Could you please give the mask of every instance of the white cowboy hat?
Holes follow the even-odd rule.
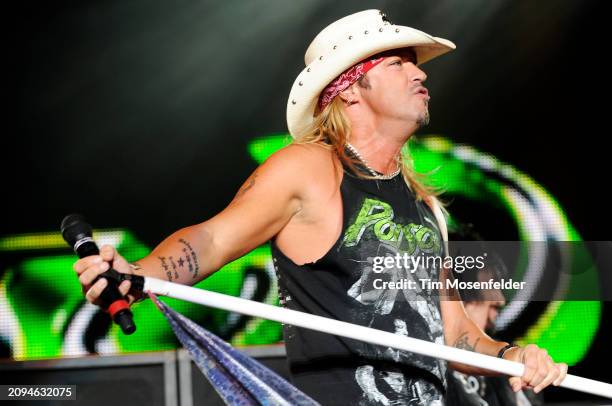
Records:
[[[368,57],[387,50],[413,46],[417,56],[417,64],[421,64],[454,49],[455,45],[448,40],[431,36],[421,31],[409,27],[392,24],[381,11],[373,9],[349,15],[329,25],[318,34],[309,46],[305,55],[305,68],[297,77],[292,87],[287,104],[287,123],[290,134],[294,137],[313,121],[313,117],[320,93],[336,77],[350,67]]]

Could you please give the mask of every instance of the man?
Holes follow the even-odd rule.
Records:
[[[458,371],[448,370],[447,375],[447,391],[445,400],[448,406],[458,405],[463,406],[502,406],[506,405],[533,406],[542,404],[541,396],[527,390],[514,392],[505,378],[492,376],[485,377],[465,374]],[[486,268],[454,273],[454,277],[468,286],[474,282],[485,282],[493,279],[497,281],[509,277],[505,264],[501,257],[497,255],[492,247],[487,245],[469,224],[459,227],[451,233],[453,241],[457,241],[455,248],[460,251],[457,255],[472,256],[487,253]],[[480,329],[493,336],[495,330],[495,324],[499,313],[506,303],[502,290],[496,289],[478,289],[458,288],[467,314]]]
[[[131,272],[187,284],[195,283],[270,239],[282,304],[289,308],[473,350],[495,356],[523,362],[526,366],[524,377],[512,377],[515,390],[528,385],[540,390],[551,383],[559,384],[566,373],[566,365],[554,363],[545,351],[533,346],[506,349],[507,343],[494,341],[484,334],[466,315],[460,301],[439,301],[439,292],[429,288],[405,289],[377,288],[379,282],[392,282],[408,278],[443,278],[439,268],[420,266],[411,270],[401,266],[390,266],[382,272],[373,271],[373,262],[398,254],[441,255],[446,234],[443,213],[431,190],[424,186],[400,152],[411,135],[429,120],[426,75],[417,65],[455,48],[452,43],[411,28],[393,25],[376,9],[347,16],[324,29],[306,51],[306,68],[298,75],[288,100],[287,115],[288,127],[296,142],[272,155],[247,180],[228,207],[208,221],[176,231],[139,262],[131,267],[112,247],[103,247],[100,255],[82,259],[74,265],[89,302],[96,303],[107,282],[94,279],[112,263],[117,272]],[[284,335],[294,384],[323,404],[442,404],[446,363],[417,355],[286,325]],[[133,300],[128,281],[121,284],[120,291]],[[457,364],[464,373],[485,372]]]

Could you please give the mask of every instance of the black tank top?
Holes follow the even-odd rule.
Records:
[[[406,257],[423,257],[443,254],[443,241],[434,215],[426,203],[417,199],[400,175],[388,180],[360,179],[345,166],[341,186],[343,225],[340,236],[331,249],[319,260],[299,266],[281,252],[273,241],[271,245],[274,265],[278,278],[280,303],[283,307],[444,344],[443,329],[437,292],[421,288],[420,279],[438,280],[438,270],[434,267],[419,266],[413,273],[411,262],[405,262]],[[324,405],[332,404],[397,405],[443,404],[446,366],[445,362],[416,354],[375,345],[285,324],[283,330],[290,370],[295,385]],[[392,289],[383,282],[415,280],[414,288]],[[393,265],[387,268],[380,258],[394,257]]]

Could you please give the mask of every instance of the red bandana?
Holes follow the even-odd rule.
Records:
[[[320,94],[318,105],[319,111],[321,111],[340,93],[357,81],[371,69],[385,59],[384,57],[380,57],[361,62],[353,66],[341,74],[326,87]]]

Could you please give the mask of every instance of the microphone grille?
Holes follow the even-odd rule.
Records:
[[[82,238],[92,235],[92,227],[88,224],[83,216],[79,214],[70,214],[63,219],[60,227],[62,235],[65,241],[72,247],[74,247],[75,243]]]

